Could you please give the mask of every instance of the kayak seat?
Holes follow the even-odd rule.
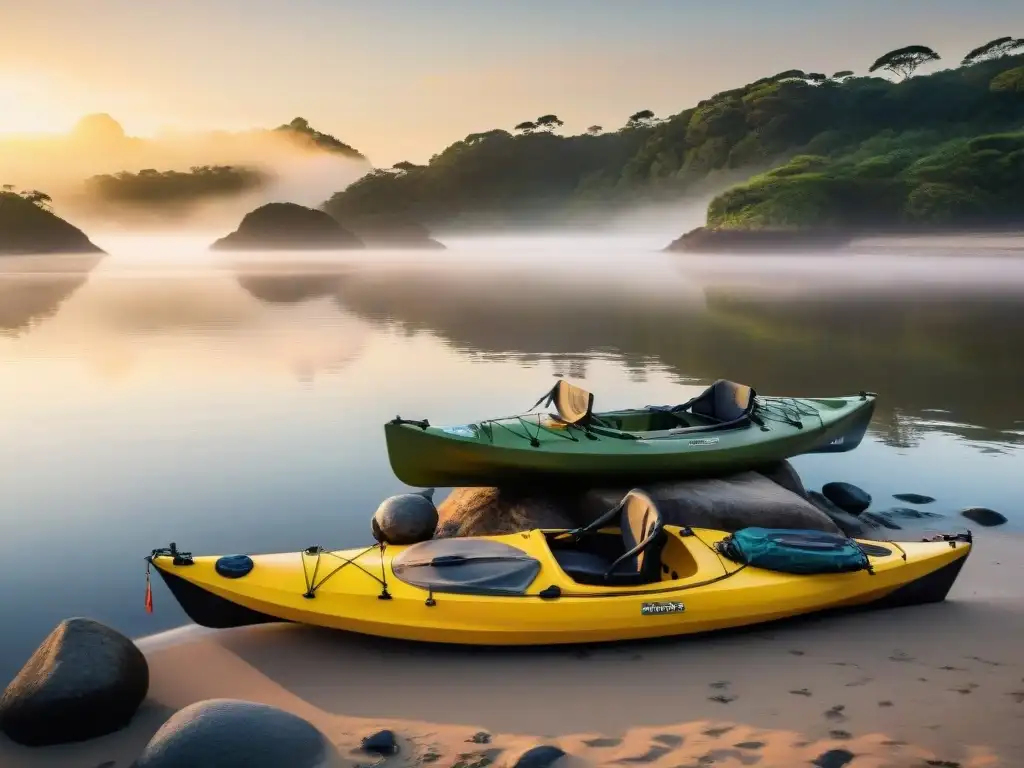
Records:
[[[561,549],[552,551],[560,568],[575,581],[588,584],[604,584],[604,575],[609,569],[613,561],[593,552],[576,549]]]
[[[702,416],[719,423],[734,423],[748,419],[754,407],[756,393],[751,387],[727,380],[721,379],[716,381],[702,393],[681,406],[677,406],[674,411],[688,410],[695,415]]]
[[[595,553],[578,549],[566,549],[552,550],[557,562],[573,580],[589,584],[631,586],[661,581],[661,555],[667,537],[661,513],[647,494],[637,489],[632,489],[620,503],[579,532],[581,537],[605,527],[618,525],[621,531],[622,553],[613,561]]]
[[[594,395],[586,390],[559,379],[551,390],[550,397],[560,418],[568,424],[586,424],[592,416],[593,411]]]

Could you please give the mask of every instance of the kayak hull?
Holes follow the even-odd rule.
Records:
[[[764,419],[762,424],[752,422],[735,429],[670,433],[639,433],[639,439],[626,438],[614,430],[567,428],[542,414],[450,427],[395,421],[384,424],[390,467],[401,482],[416,487],[495,486],[541,481],[587,485],[599,482],[637,483],[720,475],[766,466],[800,454],[853,451],[862,441],[875,410],[875,395],[866,394],[849,397],[793,400],[809,414],[800,418],[800,427],[781,419]],[[595,414],[606,421],[634,411]]]
[[[305,597],[312,560],[302,553],[253,556],[254,570],[242,578],[223,578],[215,572],[216,557],[197,557],[188,565],[177,565],[166,557],[153,557],[150,561],[191,619],[204,626],[222,628],[277,622],[292,622],[403,640],[470,645],[541,645],[608,642],[703,633],[758,624],[810,614],[908,606],[944,601],[973,546],[969,537],[942,541],[866,542],[889,552],[870,558],[874,571],[804,575],[780,573],[720,560],[711,547],[728,534],[721,531],[666,526],[669,541],[661,560],[670,570],[656,583],[630,587],[586,586],[572,581],[557,565],[545,537],[552,532],[534,531],[487,538],[512,545],[540,562],[538,573],[524,593],[512,595],[450,593],[417,587],[396,577],[391,563],[407,547],[395,546],[332,553],[332,557],[352,562],[318,588],[312,597]],[[368,574],[383,574],[386,588]]]

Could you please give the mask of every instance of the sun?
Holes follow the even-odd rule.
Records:
[[[67,105],[62,105],[53,90],[36,78],[10,73],[0,72],[0,134],[32,134],[66,132],[74,123],[75,117]]]

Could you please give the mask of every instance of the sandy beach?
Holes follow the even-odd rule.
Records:
[[[0,764],[6,768],[126,768],[172,712],[197,700],[218,697],[240,698],[275,705],[310,720],[338,747],[341,765],[510,765],[522,750],[542,742],[563,748],[569,765],[732,766],[941,766],[1017,768],[1024,764],[1024,570],[1020,556],[1024,537],[983,534],[946,603],[855,615],[799,620],[739,633],[622,645],[515,650],[424,646],[291,626],[271,626],[214,632],[188,628],[140,640],[151,667],[150,695],[130,727],[118,734],[76,745],[31,750],[0,739]],[[400,752],[387,760],[355,751],[361,738],[384,727],[399,736]],[[163,588],[156,593],[157,609],[171,597]]]

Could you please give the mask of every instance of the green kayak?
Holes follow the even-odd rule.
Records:
[[[842,452],[855,449],[863,439],[874,411],[876,395],[865,391],[849,397],[807,398],[761,396],[748,386],[720,379],[687,403],[594,413],[592,394],[561,379],[528,413],[456,426],[439,426],[398,417],[384,425],[390,466],[401,481],[412,486],[497,486],[545,479],[561,482],[620,484],[722,474],[763,466],[800,454]],[[539,413],[534,409],[554,404],[556,413]]]

